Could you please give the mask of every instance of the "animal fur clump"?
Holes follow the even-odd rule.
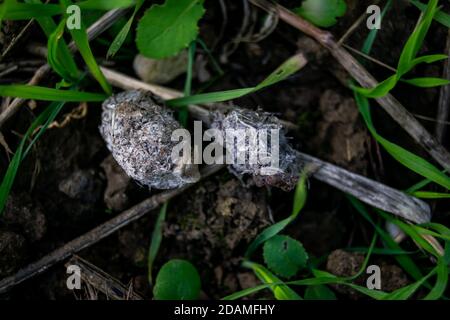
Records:
[[[172,132],[182,127],[174,118],[171,112],[165,108],[163,103],[160,99],[148,92],[140,90],[122,92],[107,99],[103,104],[102,121],[99,130],[113,156],[117,162],[131,178],[146,186],[161,189],[168,189],[179,188],[186,184],[198,181],[200,177],[197,166],[183,162],[182,158],[177,164],[172,161],[171,154],[173,147],[178,143],[171,141]]]
[[[272,168],[258,156],[258,161],[255,163],[250,163],[248,153],[244,163],[236,163],[230,164],[228,168],[232,173],[241,178],[246,175],[250,175],[257,186],[272,186],[280,188],[286,191],[292,190],[296,186],[302,166],[298,160],[297,151],[291,147],[285,134],[284,129],[278,118],[267,112],[247,110],[245,109],[237,108],[225,115],[217,113],[211,126],[221,130],[226,137],[226,130],[246,130],[251,129],[260,132],[267,132],[267,137],[262,138],[258,132],[257,141],[266,140],[261,143],[267,143],[263,158],[271,158],[274,152],[278,151],[278,163],[276,167]],[[233,147],[226,151],[235,153],[231,156],[236,159],[236,153],[242,152],[251,151],[252,147],[248,137],[243,144],[235,140]],[[272,139],[278,140],[276,145],[277,151],[271,143]],[[272,134],[273,131],[278,132],[276,135]]]

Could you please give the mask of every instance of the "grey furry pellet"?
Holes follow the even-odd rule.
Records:
[[[246,175],[250,175],[257,186],[272,186],[280,188],[286,191],[292,190],[296,186],[302,167],[301,163],[297,160],[297,151],[291,147],[285,135],[285,132],[279,119],[270,113],[237,108],[225,115],[216,113],[211,127],[219,129],[226,135],[226,130],[254,129],[268,132],[272,129],[278,130],[279,134],[278,138],[279,152],[279,157],[278,170],[272,174],[261,174],[261,170],[267,166],[259,161],[254,164],[250,164],[248,160],[243,164],[233,163],[228,167],[231,172],[239,177]],[[247,138],[245,144],[234,143],[234,147],[231,152],[235,153],[240,152],[246,152],[249,148],[249,142]],[[268,157],[272,151],[268,145],[267,150]]]
[[[103,104],[102,121],[100,127],[100,132],[113,156],[117,162],[129,176],[145,186],[161,189],[169,189],[178,188],[186,184],[198,181],[200,177],[197,166],[181,162],[174,164],[171,158],[172,149],[178,143],[171,141],[172,132],[182,127],[174,118],[171,112],[165,108],[161,100],[149,92],[141,90],[134,90],[119,93],[107,99]]]

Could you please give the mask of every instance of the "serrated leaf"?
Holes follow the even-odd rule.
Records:
[[[139,22],[137,29],[136,40],[137,46],[141,54],[151,58],[159,59],[169,57],[178,53],[181,49],[185,48],[197,37],[198,29],[197,23],[204,13],[203,0],[168,0],[162,5],[154,5],[146,11],[143,17]]]
[[[347,9],[346,4],[344,0],[306,0],[302,2],[302,6],[293,11],[305,19],[318,26],[323,27],[330,27],[337,23],[337,18],[342,17],[345,13]]]
[[[162,266],[157,276],[155,285],[153,289],[154,298],[158,300],[193,300],[198,299],[201,287],[201,281],[197,269],[189,262],[185,260],[173,259]]]
[[[294,276],[301,268],[305,267],[308,259],[308,255],[300,242],[288,236],[281,235],[277,235],[265,242],[263,249],[264,260],[269,268],[274,272],[280,276],[287,278]]]

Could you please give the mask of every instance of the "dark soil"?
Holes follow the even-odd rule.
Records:
[[[198,62],[204,68],[196,72],[193,88],[205,87],[208,92],[250,86],[259,82],[287,58],[299,50],[305,52],[311,60],[303,71],[283,82],[260,92],[234,101],[234,105],[273,112],[280,118],[298,124],[299,130],[289,133],[295,148],[400,189],[419,181],[419,177],[400,165],[374,143],[360,117],[351,92],[342,85],[345,74],[331,57],[313,41],[281,22],[271,35],[258,43],[240,43],[232,54],[228,55],[222,50],[236,35],[242,22],[243,13],[241,1],[226,1],[229,19],[222,38],[216,40],[222,21],[220,8],[215,1],[206,1],[207,13],[201,25],[201,36],[209,46],[214,47],[213,54],[221,63],[226,75],[211,83],[215,71],[204,52],[199,49]],[[19,269],[155,193],[129,179],[111,157],[98,130],[101,110],[100,105],[91,103],[86,117],[72,121],[65,127],[48,129],[21,166],[4,214],[0,221],[0,279],[13,274]],[[241,289],[258,285],[257,277],[240,265],[246,247],[263,228],[289,215],[294,193],[245,185],[225,170],[204,181],[170,202],[163,234],[162,246],[157,258],[154,273],[172,257],[190,260],[202,274],[203,298],[219,298]],[[301,241],[311,257],[322,259],[322,267],[337,275],[354,275],[362,263],[363,255],[342,251],[349,246],[368,247],[374,231],[350,205],[343,194],[322,183],[312,180],[309,185],[309,196],[306,208],[286,232]],[[82,257],[126,284],[132,283],[135,290],[149,299],[152,295],[147,279],[147,254],[157,210],[80,253]],[[373,56],[391,66],[395,66],[404,42],[414,27],[419,11],[396,0],[395,5],[388,15],[373,49]],[[85,291],[74,293],[66,288],[65,266],[61,263],[51,268],[46,273],[17,286],[0,299],[63,299],[86,298]],[[434,118],[440,91],[436,89],[413,90],[401,84],[394,93],[410,111]],[[373,115],[376,126],[382,135],[424,157],[423,151],[383,112],[374,104]],[[36,111],[25,106],[1,129],[10,148],[14,151],[21,137],[43,104],[39,102]],[[411,282],[393,260],[376,255],[373,262],[382,265],[383,290],[391,291]],[[32,42],[46,43],[35,23],[4,61],[36,58],[20,48]],[[445,49],[446,29],[434,23],[422,53],[442,53]],[[330,30],[338,39],[364,11],[364,5],[357,1],[350,0],[348,15]],[[132,41],[116,59],[108,62],[112,68],[133,76],[132,59],[137,51]],[[367,32],[363,24],[347,41],[353,48],[360,48]],[[439,202],[434,208],[436,221],[449,221],[449,209]],[[439,76],[442,71],[434,65],[416,69],[418,75]],[[0,172],[3,177],[11,156],[0,145]],[[18,72],[0,82],[26,82],[32,74]],[[390,73],[373,63],[367,63],[367,67],[380,80]],[[337,286],[336,290],[342,297],[357,299],[362,297],[352,290]],[[94,50],[97,57],[104,57],[107,47],[95,41]],[[179,76],[167,86],[182,90],[185,76]],[[10,25],[0,39],[3,45],[17,30]],[[58,78],[52,74],[42,85],[55,83]],[[292,9],[298,1],[278,1]],[[430,131],[434,131],[435,122],[422,122]],[[63,113],[69,113],[76,105],[67,104]],[[250,7],[262,19],[263,12]],[[270,293],[262,293],[262,297],[270,297]],[[365,283],[364,276],[356,282]],[[405,246],[415,248],[408,241]]]

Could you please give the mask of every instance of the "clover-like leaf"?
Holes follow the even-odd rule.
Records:
[[[346,12],[347,8],[346,4],[344,0],[305,0],[299,8],[294,9],[294,12],[314,24],[321,27],[330,27],[337,23],[337,17],[342,17]]]
[[[289,278],[295,275],[300,269],[305,267],[308,259],[308,256],[304,248],[300,242],[288,236],[280,235],[276,235],[265,242],[263,249],[264,260],[269,268],[274,272],[282,277]]]
[[[168,0],[162,5],[154,5],[147,10],[142,18],[139,22],[137,29],[136,40],[137,46],[141,54],[148,57],[156,59],[160,59],[172,56],[176,54],[182,49],[187,47],[196,37],[198,33],[198,22],[205,12],[203,5],[203,0]]]
[[[173,259],[162,266],[157,276],[155,285],[153,289],[154,298],[158,300],[194,300],[199,297],[201,286],[201,281],[197,270],[191,263],[185,260]]]

